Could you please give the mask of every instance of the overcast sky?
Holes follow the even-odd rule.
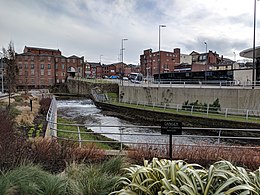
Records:
[[[150,48],[154,51],[158,51],[159,24],[166,25],[166,28],[161,28],[161,50],[171,51],[177,47],[181,48],[181,53],[189,54],[194,50],[200,52],[205,52],[207,42],[207,48],[233,60],[240,59],[239,54],[242,50],[252,47],[253,37],[253,22],[254,0],[0,0],[0,46],[7,47],[11,39],[14,43],[16,52],[21,54],[25,45],[30,46],[56,49],[60,49],[65,56],[75,55],[80,56],[84,56],[86,61],[93,62],[99,62],[101,54],[102,63],[108,64],[118,62],[121,47],[122,39],[129,39],[124,44],[124,62],[136,64],[140,63],[140,55],[146,49]],[[260,2],[257,2],[257,27],[260,22]],[[258,39],[260,32],[256,27],[256,46],[260,41]]]

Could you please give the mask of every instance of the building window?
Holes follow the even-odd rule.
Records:
[[[62,64],[62,70],[66,69],[65,68],[65,64]]]
[[[67,62],[70,62],[70,59],[67,59]]]
[[[31,69],[31,75],[34,75],[34,69]]]
[[[51,85],[52,85],[53,81],[52,79],[48,79],[48,84]]]
[[[52,75],[51,74],[51,70],[48,70],[48,76]]]
[[[73,63],[75,63],[75,59],[73,59]]]
[[[19,69],[22,69],[22,64],[19,64]]]
[[[34,61],[34,56],[31,56],[31,61]]]
[[[62,72],[62,76],[65,76],[65,72]]]
[[[41,70],[41,76],[44,76],[44,70]]]
[[[65,62],[65,58],[62,58],[61,61],[64,62]]]
[[[19,70],[19,74],[21,77],[22,73],[22,70]]]
[[[55,68],[57,71],[58,67],[58,64],[55,64]]]
[[[40,79],[40,85],[44,85],[45,84],[44,79]]]
[[[28,69],[28,64],[25,64],[25,69]]]
[[[31,69],[34,69],[34,64],[31,64]]]
[[[51,61],[51,57],[48,57],[48,61]]]
[[[48,64],[48,69],[51,69],[51,64]]]
[[[41,64],[41,69],[44,69],[44,64]]]
[[[26,56],[24,58],[26,62],[28,60],[28,56]]]
[[[34,79],[31,79],[31,84],[35,84],[34,81]]]

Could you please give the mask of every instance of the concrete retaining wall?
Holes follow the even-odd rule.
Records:
[[[100,102],[96,102],[96,105],[104,110],[113,111],[111,112],[121,113],[121,116],[117,115],[117,116],[122,118],[127,117],[127,120],[131,120],[130,119],[144,123],[145,122],[149,122],[150,125],[161,125],[161,121],[165,120],[169,120],[178,121],[182,122],[184,126],[200,127],[223,128],[260,128],[260,124],[254,123],[225,120],[209,118],[199,117],[187,115],[183,115],[177,114],[154,111],[145,110],[136,108],[132,108],[114,105]]]
[[[119,93],[118,92],[118,84],[112,83],[98,83],[74,80],[70,80],[67,82],[67,86],[70,94],[77,94],[86,96],[90,96],[91,94],[91,89],[95,88],[96,87],[100,88],[102,91],[110,93],[109,92]]]
[[[134,102],[139,101],[147,101],[150,103],[158,103],[165,104],[169,103],[182,104],[186,101],[193,102],[197,100],[202,103],[212,104],[218,97],[222,108],[246,109],[255,110],[260,110],[260,89],[237,89],[231,88],[227,89],[223,88],[208,89],[202,88],[180,88],[152,87],[140,87],[124,86],[120,86],[119,90],[119,94],[122,100]]]

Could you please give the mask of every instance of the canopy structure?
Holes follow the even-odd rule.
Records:
[[[244,50],[239,53],[240,56],[242,57],[249,58],[253,58],[253,48],[249,48],[249,49]],[[260,46],[256,47],[255,48],[255,58],[260,58]]]

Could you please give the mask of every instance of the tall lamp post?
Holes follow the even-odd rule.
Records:
[[[2,54],[4,53],[0,52],[1,56],[1,80],[2,78],[1,83],[1,92],[4,93],[4,87],[3,78],[4,74],[3,76],[4,73],[3,60]]]
[[[159,57],[158,70],[158,80],[160,84],[160,75],[161,63],[161,59],[160,46],[160,31],[161,27],[166,27],[166,25],[159,25]]]
[[[101,53],[100,58],[100,65],[102,65],[101,58],[103,55]]]
[[[253,32],[253,67],[252,80],[253,84],[252,82],[252,89],[254,89],[255,81],[255,35],[256,31],[255,33],[256,27],[256,0],[254,0],[254,23],[253,27],[254,25]]]
[[[122,53],[122,57],[121,55],[122,59],[121,71],[121,75],[122,87],[123,85],[123,78],[124,70],[123,59],[125,58],[123,58],[124,44],[123,46],[124,41],[129,40],[127,39],[122,39],[121,46],[123,47],[121,49]]]
[[[208,61],[207,56],[207,50],[208,52],[207,47],[207,42],[204,42],[206,48],[205,53],[205,61],[206,59],[205,66],[205,80],[207,80],[207,76],[206,71],[207,73],[207,68],[208,64],[207,66]]]

